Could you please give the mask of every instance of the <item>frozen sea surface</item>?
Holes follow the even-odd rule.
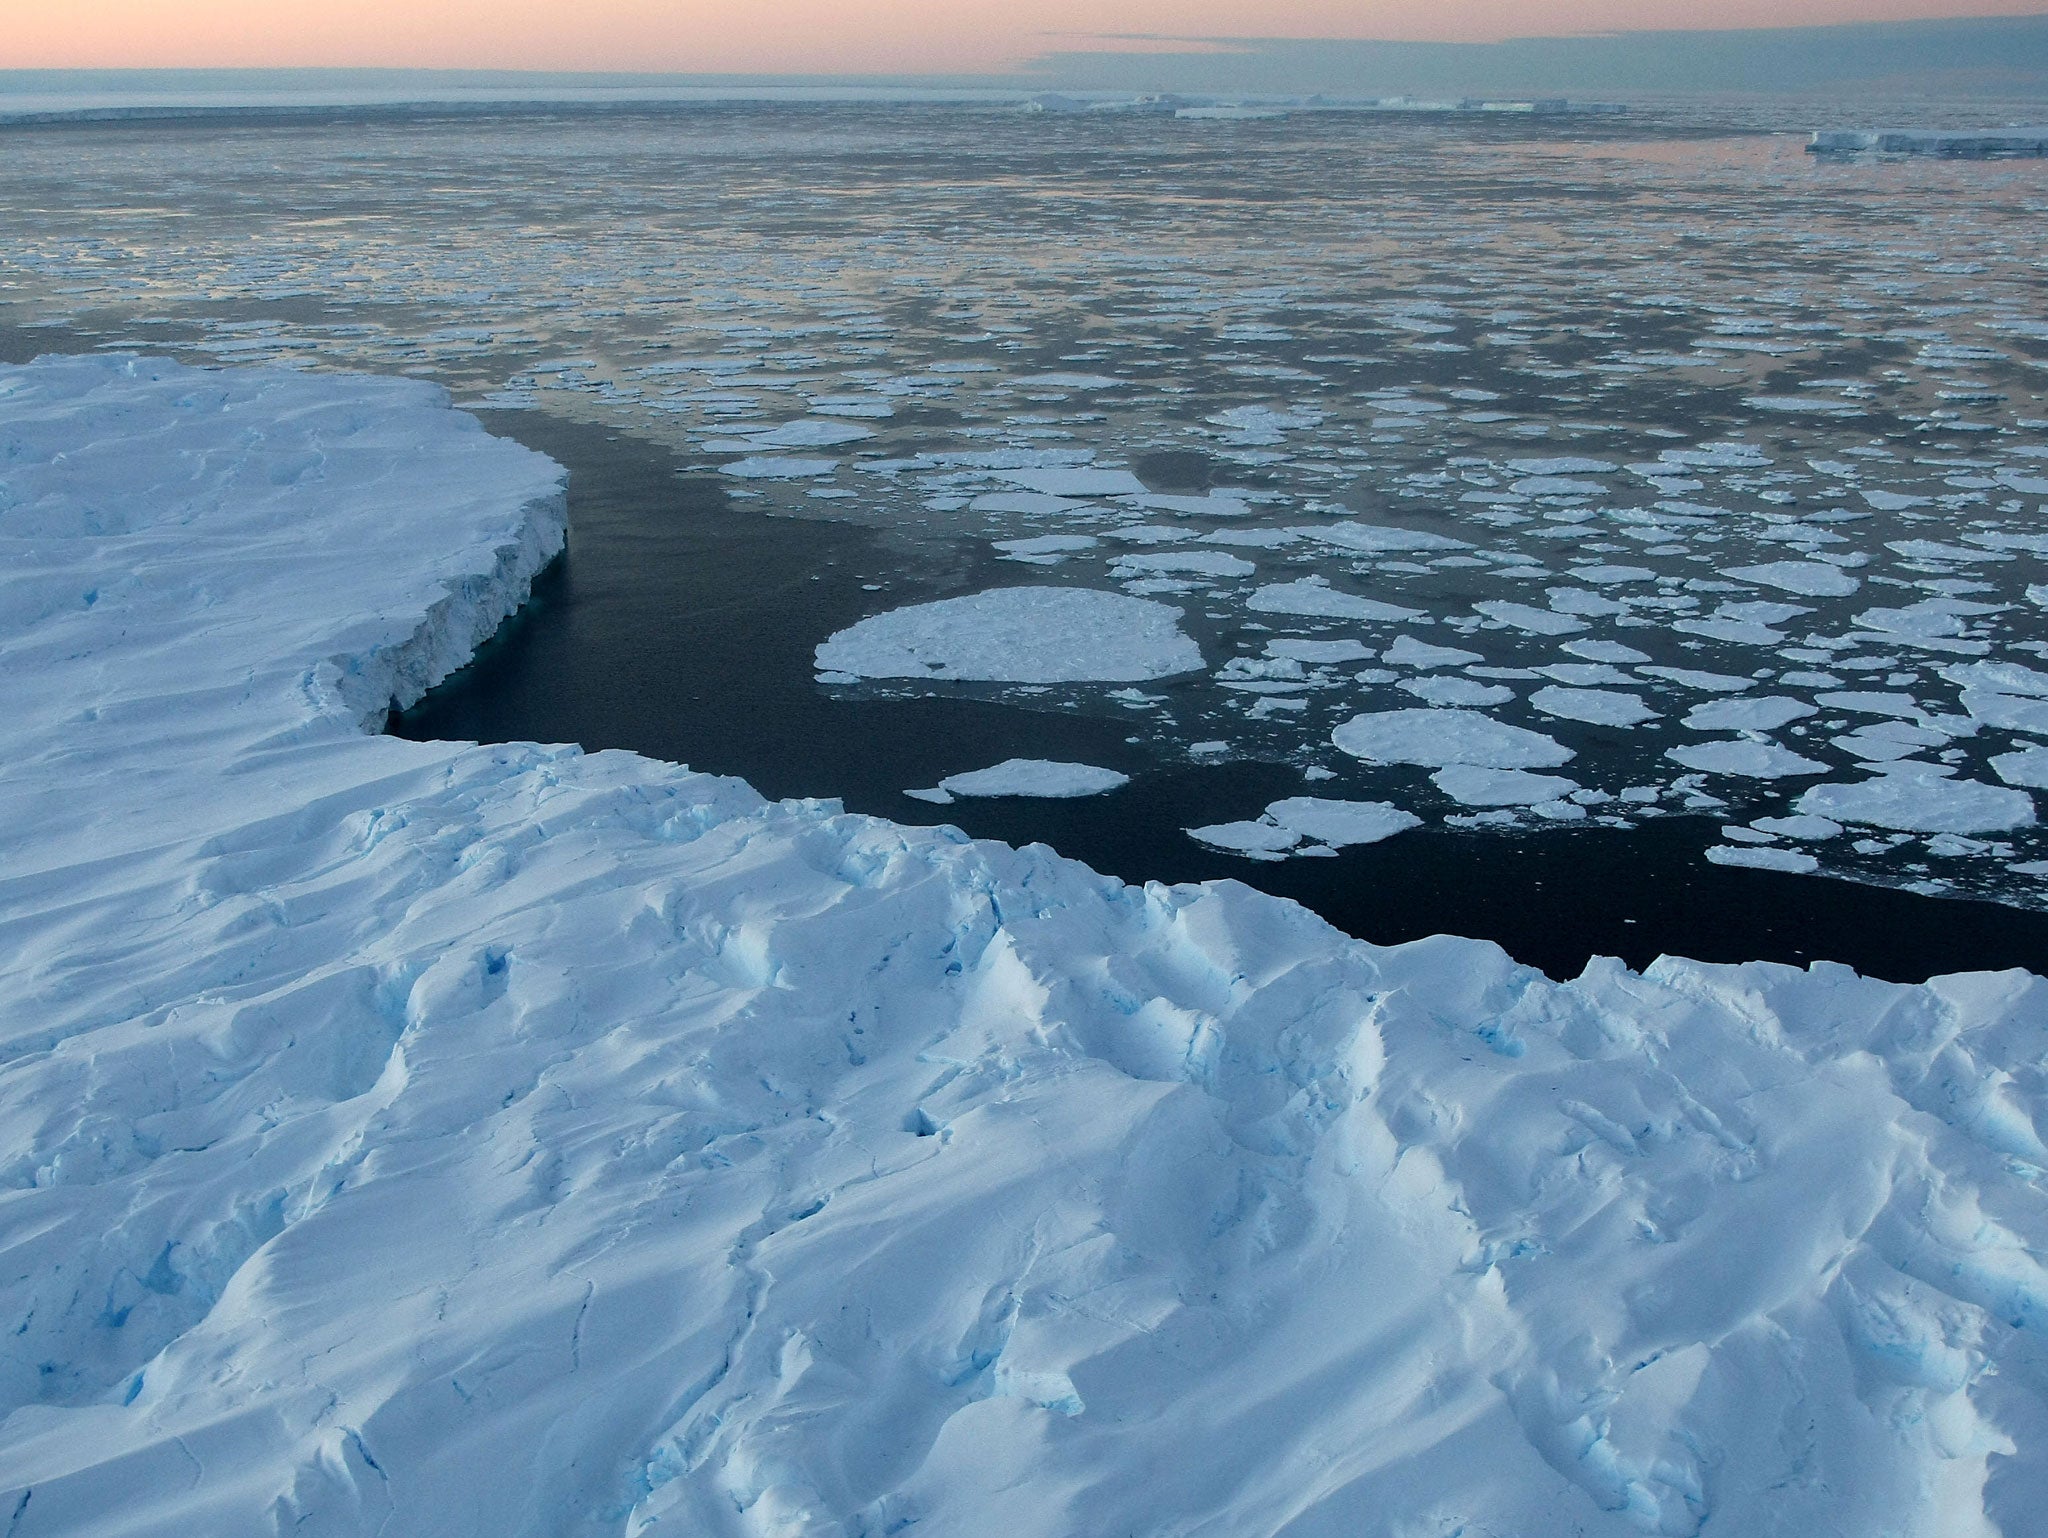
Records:
[[[427,385],[95,359],[0,370],[7,501],[0,509],[0,717],[6,728],[0,1013],[0,1294],[15,1325],[0,1350],[0,1479],[15,1536],[327,1533],[938,1533],[1491,1531],[2026,1534],[2048,1497],[2043,1247],[2048,981],[2016,970],[1898,987],[1824,967],[1597,964],[1561,985],[1469,940],[1374,948],[1240,885],[1129,888],[1054,856],[846,814],[621,752],[399,741],[374,727],[463,659],[515,604],[564,534],[556,468],[480,431]],[[1269,808],[1276,825],[1327,837],[1385,813],[1294,801]]]

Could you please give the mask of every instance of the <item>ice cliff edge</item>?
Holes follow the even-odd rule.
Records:
[[[412,384],[72,358],[0,371],[0,1490],[6,1535],[869,1535],[1656,1533],[2024,1534],[2048,1504],[2048,982],[2016,971],[1896,988],[1832,968],[1597,965],[1558,985],[1471,941],[1373,948],[1241,887],[1128,889],[1054,856],[856,817],[619,753],[401,742],[362,731],[467,656],[561,541],[560,473]]]

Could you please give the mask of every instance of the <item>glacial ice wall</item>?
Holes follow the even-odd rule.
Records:
[[[32,1535],[979,1535],[1918,1534],[2023,1536],[2048,1508],[2048,981],[2017,971],[1899,988],[1834,968],[1597,965],[1558,985],[1476,941],[1372,947],[1238,885],[1131,889],[1057,857],[849,815],[620,753],[402,742],[362,730],[468,655],[563,538],[560,472],[408,384],[91,358],[0,371],[0,1319],[0,1531]]]

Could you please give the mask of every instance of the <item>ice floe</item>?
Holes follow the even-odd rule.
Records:
[[[862,678],[1034,683],[1119,682],[1163,678],[1201,668],[1200,648],[1180,630],[1181,610],[1155,601],[1087,588],[1011,587],[911,606],[865,619],[819,644],[815,661],[819,672]]]
[[[1073,799],[1103,794],[1129,784],[1129,777],[1121,772],[1095,766],[1067,762],[1014,758],[989,768],[947,776],[934,789],[906,792],[910,796],[940,804],[958,798],[1015,797],[1050,799]]]

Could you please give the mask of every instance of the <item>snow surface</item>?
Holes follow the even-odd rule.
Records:
[[[1033,683],[1143,681],[1193,671],[1203,666],[1200,650],[1179,628],[1181,609],[1145,599],[1087,588],[1013,587],[906,607],[862,620],[819,645],[815,654],[818,671],[864,678],[906,678]]]
[[[1374,948],[1242,886],[1128,888],[1053,856],[845,814],[622,753],[398,741],[369,732],[472,652],[563,538],[555,467],[483,434],[428,385],[267,372],[212,374],[103,357],[0,370],[0,724],[1,892],[0,1490],[12,1538],[324,1535],[1215,1534],[2029,1534],[2048,1505],[2047,981],[2014,971],[1899,988],[1832,967],[1597,964],[1559,985],[1469,940]]]

